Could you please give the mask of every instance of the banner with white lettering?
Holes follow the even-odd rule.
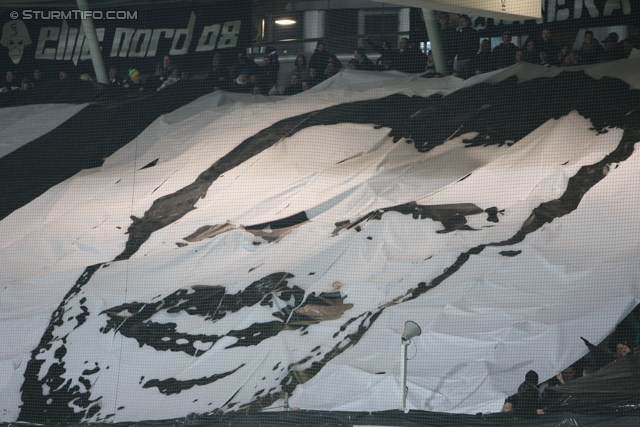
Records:
[[[510,21],[470,15],[472,25],[478,32],[479,37],[500,37],[505,31],[509,31],[515,36],[539,36],[543,28],[548,28],[555,33],[581,29],[627,25],[640,25],[640,1],[634,0],[541,0],[542,18],[516,21]],[[412,8],[411,13],[411,38],[417,40],[428,40],[421,9]]]
[[[482,36],[500,36],[504,30],[509,30],[515,35],[529,34],[541,25],[554,29],[563,30],[573,28],[582,28],[603,27],[621,25],[638,25],[640,21],[640,2],[633,0],[542,0],[542,17],[535,20],[509,21],[476,17],[472,17],[472,24],[475,29],[482,31]]]
[[[83,11],[75,9],[27,9],[3,10],[0,16],[1,37],[0,42],[0,63],[2,75],[9,69],[17,70],[26,75],[36,68],[55,73],[62,70],[73,73],[93,73],[90,44],[83,25],[83,18],[92,18],[106,67],[115,66],[123,71],[133,68],[153,73],[154,65],[162,61],[163,56],[170,55],[174,64],[178,64],[185,72],[205,69],[210,65],[213,54],[218,53],[223,57],[232,58],[249,46],[251,39],[251,2],[247,0],[234,0],[229,2],[219,2],[212,6],[147,7],[127,8],[116,6],[110,9]]]

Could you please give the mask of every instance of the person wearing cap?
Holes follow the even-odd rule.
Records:
[[[525,380],[518,388],[518,392],[509,398],[513,403],[513,413],[516,417],[525,418],[532,418],[544,414],[544,412],[541,407],[541,402],[542,396],[538,384],[539,379],[538,375],[535,371],[531,370],[525,374]]]
[[[141,73],[136,69],[130,69],[129,72],[129,79],[136,84],[139,84],[141,81]]]
[[[330,54],[326,49],[325,44],[322,40],[318,41],[315,49],[309,60],[309,68],[314,68],[320,72],[324,72],[327,66],[327,62],[329,61]]]
[[[510,41],[512,40],[511,33],[507,31],[502,36],[502,43],[493,49],[493,54],[496,68],[505,68],[514,64],[515,62],[515,54],[518,48]]]
[[[144,87],[142,84],[140,71],[136,69],[130,69],[128,74],[130,81],[124,84],[123,87],[132,90],[136,90],[140,92],[144,91]]]
[[[583,44],[579,50],[579,54],[581,63],[586,64],[591,64],[595,63],[600,62],[602,54],[604,49],[597,39],[595,39],[593,31],[587,30],[585,32]]]

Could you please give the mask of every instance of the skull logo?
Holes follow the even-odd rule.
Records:
[[[26,26],[22,20],[12,20],[5,24],[2,30],[2,39],[0,40],[0,44],[8,48],[8,54],[14,64],[18,64],[22,57],[24,48],[32,43]]]

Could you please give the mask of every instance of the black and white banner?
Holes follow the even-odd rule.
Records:
[[[167,7],[148,9],[119,8],[85,11],[70,9],[59,10],[29,9],[5,10],[0,19],[2,30],[0,42],[0,63],[3,71],[12,68],[27,72],[36,67],[55,71],[64,68],[81,72],[92,72],[90,47],[81,19],[89,17],[93,19],[105,63],[119,67],[150,68],[168,54],[188,69],[206,68],[214,51],[229,57],[243,50],[249,45],[251,37],[251,3],[245,0],[188,8]]]

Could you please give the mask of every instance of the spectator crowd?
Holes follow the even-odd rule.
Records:
[[[518,388],[516,393],[507,397],[502,408],[502,412],[510,412],[517,417],[526,418],[533,418],[555,409],[563,396],[556,388],[560,385],[588,376],[619,359],[625,358],[638,351],[638,345],[640,345],[640,304],[625,318],[604,341],[597,345],[592,344],[586,338],[580,337],[588,349],[588,353],[582,358],[547,380],[540,383],[537,372],[532,370],[526,373],[525,380]]]
[[[524,62],[546,67],[557,66],[571,66],[616,60],[628,57],[633,49],[640,47],[640,27],[635,26],[627,38],[620,40],[617,33],[612,32],[601,42],[596,39],[592,31],[585,31],[581,47],[574,51],[570,46],[557,44],[553,38],[550,29],[544,27],[538,35],[527,37],[521,47],[515,45],[509,31],[502,33],[501,43],[492,49],[490,39],[480,39],[468,16],[460,14],[457,27],[451,26],[449,14],[444,12],[439,15],[439,31],[447,74],[465,78]],[[318,41],[315,49],[309,59],[304,55],[297,55],[293,70],[289,73],[288,85],[281,91],[278,87],[280,64],[276,50],[267,46],[262,65],[256,63],[255,54],[250,51],[239,56],[235,63],[228,63],[217,53],[213,55],[206,81],[210,89],[259,95],[294,95],[312,87],[345,69],[338,56],[328,51],[323,41]],[[397,49],[392,49],[389,42],[377,44],[365,36],[367,47],[379,55],[373,60],[369,58],[364,47],[356,47],[346,69],[370,71],[384,71],[395,70],[407,73],[422,73],[424,77],[439,77],[432,52],[423,53],[418,44],[405,37],[399,40]],[[119,70],[115,66],[108,69],[109,84],[127,89],[133,94],[145,94],[164,90],[187,76],[173,61],[170,55],[165,55],[152,72],[144,77],[138,69]],[[15,70],[7,70],[0,84],[0,92],[23,91],[37,88],[45,79],[41,70],[35,69],[32,76],[19,77]],[[61,81],[71,81],[69,70],[60,70],[57,77]],[[84,80],[92,80],[87,73],[79,77]]]

